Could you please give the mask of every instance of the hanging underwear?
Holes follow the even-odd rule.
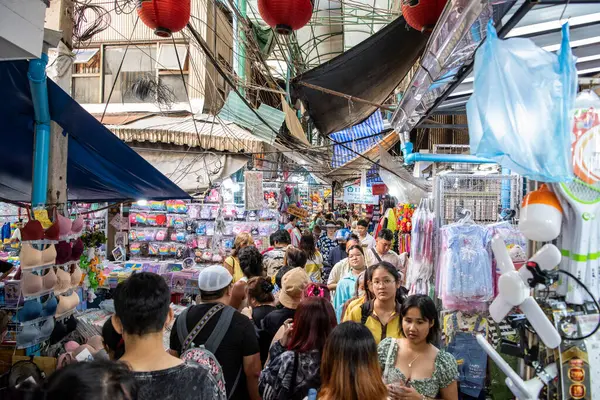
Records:
[[[23,306],[18,312],[18,320],[21,322],[31,321],[43,317],[49,317],[54,315],[57,310],[57,298],[53,295],[47,295],[40,298],[26,301]]]
[[[58,296],[59,300],[58,306],[56,310],[56,316],[58,317],[70,311],[75,309],[78,305],[80,301],[78,294],[74,290],[71,295],[67,296],[61,296],[63,295]]]
[[[54,289],[57,282],[57,277],[54,271],[53,267],[49,267],[44,275],[43,271],[35,272],[24,271],[21,277],[21,289],[24,296],[31,296],[41,292]]]
[[[49,245],[46,249],[42,250],[38,250],[28,243],[23,243],[21,249],[19,257],[20,257],[21,268],[24,270],[43,266],[47,265],[51,265],[55,264],[57,253],[54,245]]]

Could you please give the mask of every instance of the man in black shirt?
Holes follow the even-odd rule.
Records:
[[[310,280],[307,274],[303,268],[293,268],[283,276],[281,280],[282,288],[279,295],[280,308],[268,314],[262,321],[262,328],[260,332],[260,339],[261,353],[267,354],[272,340],[279,329],[287,319],[294,317],[296,309],[302,298],[303,293]]]
[[[221,365],[225,379],[228,398],[232,400],[260,400],[258,389],[258,380],[261,370],[259,347],[253,324],[247,317],[235,311],[226,333],[214,354]],[[228,307],[232,290],[232,277],[223,266],[210,266],[201,271],[199,278],[199,286],[201,303],[188,309],[186,317],[186,325],[188,332],[192,331],[196,325],[212,307],[221,303]],[[197,346],[205,344],[216,326],[223,309],[215,313],[196,337],[194,342]],[[180,354],[182,346],[177,329],[177,320],[173,326],[170,338],[170,349]]]
[[[163,335],[165,327],[173,320],[173,313],[170,307],[170,290],[163,277],[150,273],[137,273],[118,285],[114,296],[115,314],[112,321],[115,329],[123,337],[126,351],[119,361],[126,363],[132,369],[134,377],[139,385],[138,400],[168,399],[173,400],[202,399],[202,400],[225,399],[224,393],[218,388],[216,379],[206,369],[195,363],[187,363],[167,353],[163,346]]]

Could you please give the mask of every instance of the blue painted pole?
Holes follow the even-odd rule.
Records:
[[[410,153],[405,158],[405,164],[409,165],[419,161],[434,162],[457,163],[485,164],[495,164],[496,161],[475,156],[471,155],[464,155],[442,154],[418,153]]]
[[[508,179],[503,179],[501,183],[501,206],[503,211],[506,210],[511,209],[511,181]],[[507,168],[502,168],[501,173],[506,176],[511,174],[511,170]]]
[[[50,146],[51,129],[50,124],[50,117],[46,76],[45,70],[48,62],[48,54],[42,53],[41,58],[32,60],[29,63],[28,77],[29,79],[35,118],[35,138],[33,164],[33,171],[32,206],[45,205],[47,198]]]

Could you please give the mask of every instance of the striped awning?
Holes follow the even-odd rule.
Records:
[[[354,150],[354,152],[340,145],[334,145],[334,152],[331,164],[332,168],[337,168],[347,163],[357,157],[356,153],[363,153],[374,146],[381,141],[383,137],[380,133],[384,130],[384,124],[381,112],[375,111],[371,116],[361,123],[348,128],[331,134],[330,137],[337,142],[346,142],[344,145]],[[379,135],[373,136],[375,134]]]

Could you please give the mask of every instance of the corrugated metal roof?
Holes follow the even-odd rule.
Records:
[[[191,117],[179,117],[153,116],[122,125],[106,125],[113,133],[125,142],[131,142],[135,141],[157,143],[166,143],[211,149],[219,151],[243,152],[263,152],[263,141],[248,131],[232,123],[220,122],[217,118],[214,124],[212,119],[196,119],[196,125]]]

